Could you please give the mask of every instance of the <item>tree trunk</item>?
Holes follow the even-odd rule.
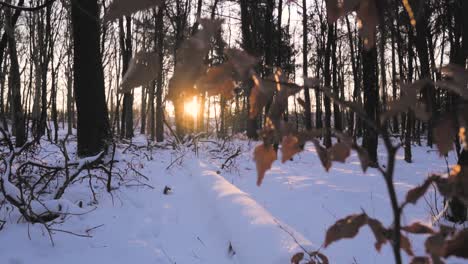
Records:
[[[302,22],[303,30],[303,44],[302,42],[303,50],[303,73],[304,81],[308,76],[308,27],[307,22],[308,18],[307,13],[307,4],[306,0],[302,0],[302,8],[303,18]],[[311,105],[310,95],[309,91],[310,87],[304,86],[304,103],[305,101],[304,110],[304,119],[305,128],[308,130],[312,129]]]
[[[158,71],[156,83],[156,115],[155,119],[156,125],[156,141],[160,142],[164,141],[164,117],[163,94],[163,73],[164,51],[164,39],[165,37],[163,20],[164,18],[164,11],[165,1],[161,1],[163,2],[159,8],[156,20],[156,33],[157,41],[156,45],[158,54],[158,61],[159,59],[158,67]]]
[[[126,16],[126,28],[124,31],[123,22],[123,18],[119,19],[119,30],[120,44],[122,56],[122,76],[124,76],[128,68],[132,53],[131,25],[131,18],[128,16]],[[124,93],[123,98],[122,112],[121,121],[121,136],[130,140],[133,136],[133,91]]]
[[[78,118],[77,134],[78,144],[78,155],[83,156],[95,155],[106,148],[107,144],[107,140],[110,136],[110,130],[105,99],[104,78],[101,58],[100,53],[100,46],[99,21],[95,19],[99,16],[97,0],[81,0],[80,2],[72,1],[71,5],[74,46],[74,87]]]
[[[416,24],[416,33],[415,46],[417,51],[420,64],[421,79],[431,79],[428,45],[427,40],[428,27],[427,29],[428,22],[427,3],[421,0],[416,0],[413,6],[417,7],[415,11],[418,13]],[[435,87],[431,84],[427,84],[422,89],[423,97],[426,104],[426,110],[433,115],[435,114]],[[432,147],[432,131],[433,123],[431,118],[427,124],[427,143],[429,147]]]
[[[335,41],[334,36],[334,24],[329,24],[327,37],[327,41],[325,53],[324,72],[325,86],[328,90],[331,86],[331,82],[330,63],[332,47],[332,42]],[[331,135],[331,99],[327,96],[324,97],[325,115],[325,128],[324,145],[328,148],[332,146]]]
[[[14,32],[8,38],[8,43],[10,58],[10,70],[8,83],[11,91],[11,106],[13,125],[13,132],[16,137],[15,143],[16,147],[21,147],[26,141],[25,128],[24,115],[21,103],[21,83],[19,66],[17,54],[16,44]],[[10,10],[7,9],[6,15],[6,19],[11,30],[14,31],[14,27],[12,23]]]
[[[377,110],[379,98],[378,94],[377,75],[376,63],[377,61],[377,51],[376,47],[373,47],[369,49],[362,49],[361,54],[362,58],[363,74],[364,78],[363,79],[364,105],[365,112],[370,120],[377,123]],[[370,159],[373,163],[377,164],[378,161],[377,156],[377,148],[378,140],[377,133],[370,127],[364,123],[363,147],[367,150]]]

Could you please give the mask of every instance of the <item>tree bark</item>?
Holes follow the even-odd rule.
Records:
[[[379,99],[378,93],[377,74],[376,63],[377,65],[377,51],[376,47],[373,47],[369,49],[362,49],[361,54],[362,58],[363,74],[364,78],[363,79],[364,105],[365,112],[370,120],[377,123],[377,110]],[[367,150],[370,160],[376,165],[378,161],[377,156],[377,145],[378,141],[377,132],[370,127],[364,123],[363,147]]]
[[[302,42],[303,50],[303,73],[304,81],[308,76],[308,42],[307,37],[308,39],[308,27],[307,23],[308,19],[307,12],[307,0],[302,0],[302,8],[303,18],[302,22],[303,30],[303,44]],[[304,120],[305,128],[308,130],[312,129],[311,105],[309,87],[304,86],[304,103],[305,101],[304,110]]]
[[[16,42],[14,32],[8,38],[8,43],[10,58],[10,70],[8,83],[9,83],[11,94],[11,108],[13,124],[13,133],[16,137],[15,143],[16,147],[21,147],[26,141],[24,115],[21,103],[21,83],[19,66],[17,53]],[[9,26],[12,31],[14,31],[10,10],[6,10],[6,19]]]
[[[78,120],[77,132],[78,146],[78,155],[83,156],[94,155],[105,149],[108,140],[110,136],[110,130],[106,103],[105,101],[104,78],[101,58],[100,53],[100,46],[99,21],[95,19],[99,16],[97,0],[81,0],[79,3],[75,1],[71,2],[72,23],[74,44],[74,54],[73,58],[74,64],[74,86]]]

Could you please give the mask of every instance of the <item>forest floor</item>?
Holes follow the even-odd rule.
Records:
[[[78,183],[68,190],[65,197],[75,203],[82,201],[91,212],[81,215],[71,215],[62,223],[54,225],[55,229],[91,237],[82,237],[59,231],[53,232],[53,246],[45,229],[41,224],[17,223],[18,217],[14,213],[6,217],[7,224],[0,232],[0,263],[10,264],[101,263],[125,264],[174,263],[180,264],[191,263],[239,263],[243,264],[258,263],[278,264],[290,262],[290,257],[304,248],[311,251],[318,250],[328,256],[331,263],[394,263],[390,245],[386,244],[379,253],[374,250],[375,239],[367,227],[363,228],[355,239],[339,241],[324,249],[322,246],[327,228],[337,220],[350,214],[365,211],[369,216],[380,219],[385,225],[390,225],[392,217],[389,200],[383,179],[376,170],[370,169],[363,174],[357,156],[354,152],[346,164],[334,163],[328,174],[322,167],[312,144],[307,144],[304,151],[285,163],[275,162],[272,169],[268,171],[261,187],[256,186],[256,172],[255,163],[252,159],[252,150],[257,143],[239,140],[229,142],[207,141],[198,143],[197,151],[193,151],[193,146],[178,150],[166,149],[140,150],[118,149],[116,158],[120,167],[127,166],[127,176],[135,180],[121,183],[112,194],[107,193],[101,183],[93,183],[97,205],[87,182]],[[399,151],[395,182],[400,202],[409,189],[421,184],[430,172],[447,172],[447,161],[430,148],[414,146],[413,151],[414,162],[410,164],[403,161],[403,152]],[[417,220],[431,225],[435,209],[442,207],[442,200],[432,190],[414,206],[408,206],[402,220],[404,225]],[[424,255],[423,237],[410,236],[415,254]],[[144,146],[147,140],[139,136],[133,143]],[[455,164],[455,156],[448,157],[448,164]],[[149,180],[133,172],[135,168]],[[453,259],[450,263],[463,263]],[[409,258],[403,253],[406,264]],[[171,188],[165,195],[166,186]],[[237,157],[226,161],[232,155]],[[382,151],[381,160],[385,157]]]

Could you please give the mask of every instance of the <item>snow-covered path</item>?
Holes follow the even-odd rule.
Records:
[[[145,187],[123,187],[116,191],[113,200],[106,192],[101,192],[98,209],[86,215],[71,218],[58,228],[85,235],[87,229],[103,225],[89,232],[93,238],[82,238],[56,232],[53,238],[56,246],[52,247],[43,229],[41,225],[29,226],[32,240],[28,239],[28,228],[26,224],[10,225],[0,233],[0,263],[15,264],[26,264],[33,263],[42,264],[65,263],[75,264],[90,263],[137,263],[141,264],[152,263],[237,263],[234,258],[228,257],[229,242],[224,235],[224,231],[210,208],[205,204],[189,169],[179,168],[177,172],[164,170],[170,162],[170,155],[156,155],[155,160],[147,164],[141,172],[151,179],[148,184],[156,188],[152,189]],[[173,187],[173,194],[163,195],[165,185]]]
[[[295,240],[309,250],[319,249],[329,257],[332,263],[393,263],[390,246],[384,246],[381,253],[374,252],[374,238],[366,227],[356,239],[340,241],[326,249],[320,249],[327,228],[339,218],[365,210],[370,216],[381,219],[387,225],[391,223],[391,213],[385,187],[381,178],[376,171],[371,170],[366,174],[362,174],[356,155],[352,156],[347,164],[335,164],[329,174],[323,170],[312,146],[307,145],[306,150],[296,157],[294,161],[280,164],[278,160],[267,174],[262,187],[257,187],[255,166],[247,142],[235,142],[245,150],[232,170],[220,170],[220,164],[224,160],[214,159],[202,149],[197,158],[192,152],[185,156],[181,165],[166,169],[176,156],[173,151],[162,150],[154,152],[153,160],[144,162],[141,172],[149,178],[149,183],[154,189],[145,186],[121,187],[111,196],[97,186],[99,203],[98,208],[89,214],[69,217],[65,223],[54,227],[80,234],[90,234],[93,238],[82,238],[55,231],[54,240],[56,246],[52,247],[42,226],[10,223],[0,233],[0,263],[15,264],[96,263],[111,263],[115,264],[134,263],[142,264],[151,263],[217,263],[266,263],[273,264],[288,263],[291,256],[301,249]],[[445,161],[423,147],[414,149],[415,164],[407,164],[402,161],[398,163],[397,187],[400,198],[411,188],[419,184],[429,172],[446,170]],[[429,208],[423,201],[409,208],[402,221],[409,223],[417,219],[428,222],[431,216]],[[67,198],[74,202],[91,200],[86,185],[69,191]],[[415,242],[415,252],[420,254],[424,252],[420,238],[411,237]],[[164,186],[170,186],[173,191],[168,195],[163,195]],[[17,219],[12,215],[11,222]]]

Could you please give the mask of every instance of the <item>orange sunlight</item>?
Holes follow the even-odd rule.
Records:
[[[193,99],[184,103],[184,109],[185,113],[189,115],[194,118],[195,118],[199,115],[198,114],[200,108],[200,104],[198,101],[198,100],[197,96],[194,96]]]

